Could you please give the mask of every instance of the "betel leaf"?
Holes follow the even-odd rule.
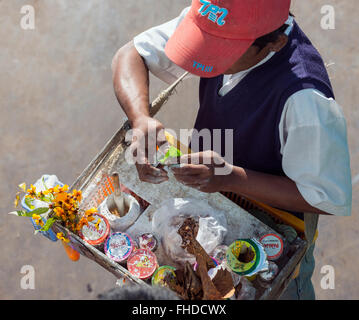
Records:
[[[7,214],[13,215],[25,217],[32,217],[32,213],[28,212],[24,210],[21,210],[17,211],[13,211]]]
[[[172,146],[171,145],[167,153],[169,157],[178,157],[182,156],[182,152],[178,149]]]
[[[29,198],[25,198],[25,204],[31,209],[29,210],[33,210],[35,208],[32,203],[34,200],[34,199]]]
[[[50,199],[49,195],[47,196],[45,195],[41,197],[40,198],[39,200],[44,202],[51,203],[53,199]]]
[[[42,207],[38,208],[30,212],[29,214],[31,214],[31,216],[34,214],[40,215],[48,212],[49,210],[49,208],[47,207]]]
[[[45,231],[45,232],[49,230],[55,222],[57,220],[54,218],[49,218],[46,222],[44,226],[42,227],[40,231]]]
[[[170,146],[167,152],[163,158],[158,161],[162,164],[163,164],[170,158],[175,158],[179,157],[183,155],[181,151],[173,146]]]

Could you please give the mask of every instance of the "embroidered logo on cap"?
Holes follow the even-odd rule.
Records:
[[[200,69],[205,72],[209,72],[209,73],[213,71],[213,66],[207,66],[195,61],[194,60],[193,67],[193,68]]]
[[[217,25],[222,26],[226,23],[225,18],[228,14],[228,10],[225,8],[221,8],[217,6],[212,4],[211,2],[203,0],[199,0],[202,5],[203,3],[203,6],[199,9],[199,13],[203,16],[208,16],[207,18],[211,21],[215,23],[217,23]]]

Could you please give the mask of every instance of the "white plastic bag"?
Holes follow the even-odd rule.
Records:
[[[161,241],[167,255],[177,263],[183,264],[187,261],[193,264],[197,261],[194,256],[181,247],[182,239],[178,232],[178,230],[186,218],[191,217],[199,222],[199,229],[196,239],[200,243],[207,253],[212,252],[218,245],[222,244],[227,228],[227,222],[224,213],[213,208],[204,200],[192,199],[174,198],[163,202],[159,209],[154,212],[152,223],[153,230],[156,234],[161,235]]]

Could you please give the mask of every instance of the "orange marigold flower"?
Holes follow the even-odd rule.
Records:
[[[82,191],[80,190],[75,190],[77,189],[73,190],[72,195],[77,201],[81,201],[82,199]]]
[[[50,194],[50,190],[45,190],[44,189],[43,194],[46,195]]]
[[[64,186],[59,188],[59,191],[62,192],[68,191],[69,187],[69,186],[65,184]]]
[[[67,198],[68,196],[66,192],[63,192],[56,194],[54,201],[57,202],[64,202]]]
[[[43,224],[42,217],[40,215],[34,214],[32,216],[33,221],[34,220],[37,225],[43,226],[44,222]]]
[[[31,188],[27,190],[28,195],[31,196],[36,196],[36,187],[31,184],[30,187]]]
[[[60,186],[58,185],[56,185],[53,189],[52,187],[52,192],[55,193],[59,193]]]
[[[60,207],[55,207],[53,211],[54,211],[56,216],[59,217],[64,214],[64,210]]]
[[[42,198],[42,197],[46,196],[45,195],[44,191],[40,191],[38,194],[38,197]]]
[[[18,207],[20,200],[20,193],[18,192],[15,197],[14,204],[15,209],[17,207]]]
[[[76,227],[77,231],[80,231],[84,225],[88,225],[88,222],[86,218],[84,217],[82,217]]]
[[[64,237],[63,233],[61,231],[60,233],[56,233],[58,234],[56,235],[58,239],[63,241],[67,243],[71,241],[70,240]]]
[[[69,202],[63,202],[62,204],[62,208],[67,211],[70,211],[73,207],[73,205],[68,203]]]
[[[98,212],[97,208],[94,208],[94,207],[90,209],[85,211],[85,215],[88,216],[92,215],[93,214]]]

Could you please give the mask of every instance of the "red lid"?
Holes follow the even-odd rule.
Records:
[[[280,236],[272,233],[271,234],[267,234],[261,237],[260,242],[262,244],[267,255],[268,260],[275,260],[279,258],[282,255],[283,251],[283,241]]]
[[[146,279],[150,278],[158,267],[157,259],[154,253],[147,249],[136,249],[132,254],[127,261],[127,268],[131,274],[141,279]]]

